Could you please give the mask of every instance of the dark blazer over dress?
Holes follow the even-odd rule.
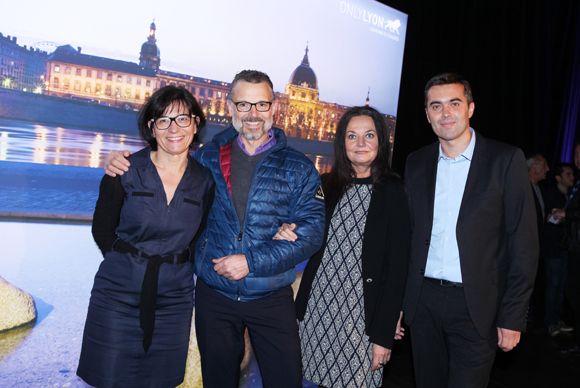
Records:
[[[410,238],[410,218],[407,198],[403,184],[393,180],[374,182],[364,233],[362,251],[362,268],[365,317],[365,331],[369,338],[370,342],[392,350],[396,326],[401,308],[407,276]],[[326,246],[330,224],[336,203],[327,207],[324,243],[321,248],[310,260],[305,268],[296,300],[297,317],[301,322],[304,318],[313,281],[321,263]],[[328,175],[322,175],[323,188]]]

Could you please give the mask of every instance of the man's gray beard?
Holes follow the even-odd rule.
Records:
[[[273,115],[269,120],[264,122],[262,129],[262,131],[253,133],[241,132],[243,125],[242,121],[235,118],[235,116],[232,116],[232,125],[241,136],[248,140],[257,140],[259,139],[272,128],[273,124]]]

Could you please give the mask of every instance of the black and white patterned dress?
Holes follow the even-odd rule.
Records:
[[[329,228],[327,242],[321,264],[314,279],[304,319],[299,324],[302,351],[303,373],[307,380],[326,387],[341,387],[366,388],[380,387],[382,383],[382,370],[371,371],[372,361],[372,344],[365,332],[365,324],[361,254],[362,254],[363,235],[372,192],[372,184],[358,184],[349,188],[334,211]]]

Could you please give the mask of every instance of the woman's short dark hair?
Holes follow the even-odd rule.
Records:
[[[197,124],[197,133],[206,125],[206,120],[202,110],[198,103],[192,94],[185,88],[168,85],[155,92],[141,109],[138,120],[138,126],[141,137],[151,146],[152,150],[157,151],[157,142],[153,134],[153,128],[148,125],[151,120],[162,116],[166,110],[171,104],[176,103],[185,108],[191,115],[195,115],[194,119]]]
[[[374,108],[367,106],[353,107],[346,111],[338,123],[334,143],[334,156],[333,165],[328,177],[325,181],[325,185],[324,189],[326,198],[327,205],[334,207],[345,191],[352,184],[352,179],[356,174],[351,162],[348,158],[346,152],[346,133],[348,125],[353,117],[364,116],[370,117],[373,121],[377,133],[378,143],[379,141],[377,155],[371,166],[371,177],[373,182],[389,178],[400,179],[396,173],[390,168],[390,146],[388,130],[384,116]]]

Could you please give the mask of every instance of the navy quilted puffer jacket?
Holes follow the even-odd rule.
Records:
[[[282,129],[273,128],[276,144],[266,151],[254,170],[246,207],[243,229],[240,225],[222,168],[221,152],[227,152],[228,146],[238,134],[232,126],[215,136],[212,141],[197,150],[194,156],[202,165],[210,169],[216,182],[215,197],[208,219],[206,228],[199,240],[196,249],[194,268],[197,276],[204,280],[211,288],[232,299],[243,301],[258,299],[293,283],[296,277],[295,265],[309,258],[321,247],[324,231],[324,202],[320,197],[320,177],[312,162],[303,154],[288,146]],[[213,259],[234,254],[245,254],[249,268],[250,274],[239,281],[231,281],[217,274],[214,270]],[[294,231],[298,237],[295,242],[271,240],[282,223],[295,223],[299,226]]]

